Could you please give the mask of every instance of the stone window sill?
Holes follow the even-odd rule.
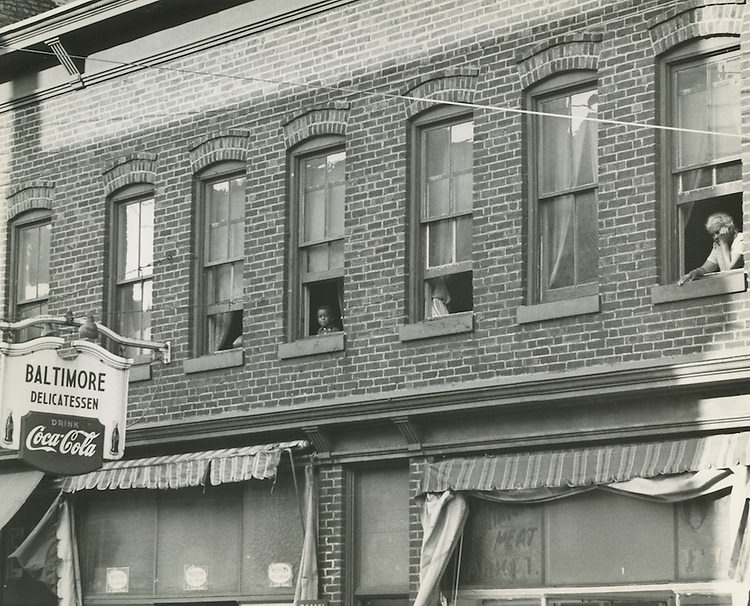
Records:
[[[188,374],[216,370],[240,366],[244,365],[244,352],[240,347],[185,360],[183,364],[183,371]]]
[[[597,294],[582,297],[517,307],[517,323],[522,324],[595,313],[599,312],[601,307],[600,296]]]
[[[322,335],[317,335],[301,339],[288,343],[281,344],[278,349],[278,358],[282,360],[301,357],[333,353],[345,350],[345,332],[336,332]]]
[[[651,289],[652,305],[660,304],[733,293],[747,291],[747,280],[743,269],[729,271],[706,275],[699,279],[680,286],[676,284],[656,285]]]
[[[400,327],[399,332],[399,337],[401,341],[410,341],[450,335],[471,332],[474,330],[474,317],[473,312],[463,312],[426,320],[422,322],[407,324]]]

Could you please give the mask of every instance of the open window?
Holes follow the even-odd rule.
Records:
[[[667,125],[674,128],[664,132],[662,140],[664,178],[664,261],[666,282],[671,282],[692,269],[702,265],[712,251],[713,240],[706,230],[706,219],[713,213],[722,212],[731,216],[738,230],[742,232],[742,189],[740,97],[741,67],[737,40],[730,38],[713,38],[693,42],[666,56],[663,62],[661,75],[666,91],[661,103]]]
[[[243,330],[243,266],[244,254],[245,168],[244,163],[228,162],[213,167],[201,173],[198,183],[198,223],[196,231],[198,254],[196,332],[197,354],[202,355],[241,347]]]
[[[411,228],[412,268],[410,274],[412,282],[411,314],[414,321],[434,319],[461,312],[471,312],[473,308],[472,226],[473,214],[473,154],[474,132],[472,116],[452,108],[441,108],[418,117],[413,124],[414,173],[413,220]]]
[[[291,340],[344,330],[344,209],[345,187],[345,155],[342,138],[332,136],[317,138],[306,142],[295,149],[290,156],[292,201],[290,238],[291,280],[290,290],[291,294],[289,323]]]

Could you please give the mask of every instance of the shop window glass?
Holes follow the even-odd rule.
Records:
[[[201,220],[199,242],[201,264],[199,278],[199,301],[197,314],[199,354],[206,354],[241,347],[242,343],[245,191],[244,166],[232,163],[212,168],[201,175],[199,203]]]
[[[188,595],[196,592],[225,594],[238,592],[240,583],[242,494],[239,486],[227,485],[198,496],[199,488],[165,492],[160,498],[160,513],[157,534],[157,595]]]
[[[307,142],[294,150],[291,157],[295,208],[292,217],[292,248],[293,262],[291,314],[292,339],[344,330],[343,308],[345,171],[345,155],[340,137],[322,137]]]
[[[737,137],[741,132],[740,90],[741,72],[739,51],[727,39],[715,38],[689,44],[666,56],[661,67],[666,91],[663,102],[667,125],[675,129],[663,132],[663,140],[666,196],[670,203],[664,205],[665,243],[667,278],[671,281],[702,265],[712,251],[713,239],[706,231],[706,219],[716,212],[727,213],[742,232],[741,138]]]
[[[596,294],[598,279],[598,226],[597,193],[598,172],[596,119],[598,106],[596,84],[590,82],[591,74],[583,73],[556,77],[534,89],[531,96],[533,108],[541,114],[530,117],[533,135],[534,151],[532,165],[534,178],[531,190],[535,193],[531,205],[533,258],[538,261],[530,264],[537,288],[536,297],[540,302]]]
[[[473,156],[474,130],[471,118],[446,109],[439,109],[415,120],[414,143],[416,170],[416,213],[420,223],[413,225],[412,234],[413,257],[415,266],[411,274],[414,287],[414,315],[416,320],[435,318],[455,313],[473,311],[472,241],[473,237]]]
[[[95,505],[81,507],[79,512],[80,556],[84,594],[141,595],[151,595],[154,591],[154,565],[157,523],[157,500],[155,491],[123,491],[115,497],[110,495]]]
[[[246,602],[264,595],[263,601],[290,601],[293,594],[303,537],[298,503],[291,474],[278,477],[275,483],[257,480],[208,487],[173,490],[122,490],[104,493],[97,491],[77,495],[79,542],[85,597],[89,600],[122,598],[129,602],[158,598],[162,602],[202,601],[205,595],[214,596],[217,603],[230,599]],[[292,570],[292,577],[278,586],[269,585],[270,566]]]
[[[355,475],[354,505],[355,517],[354,529],[356,548],[356,585],[355,592],[359,604],[371,603],[375,606],[396,605],[407,597],[409,578],[408,539],[409,535],[408,518],[409,499],[408,484],[408,470],[399,468],[392,469],[362,470]]]

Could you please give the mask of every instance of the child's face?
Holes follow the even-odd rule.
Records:
[[[330,322],[330,317],[329,312],[326,308],[322,308],[318,310],[317,316],[320,327],[327,327]]]

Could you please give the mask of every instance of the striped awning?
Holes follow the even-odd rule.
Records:
[[[283,453],[292,449],[302,449],[310,444],[306,441],[287,442],[136,459],[106,462],[101,469],[77,476],[69,476],[62,479],[62,490],[70,493],[82,490],[106,490],[140,488],[161,489],[173,489],[236,482],[254,479],[265,479],[274,478]]]
[[[647,443],[610,445],[575,449],[516,454],[503,454],[491,456],[447,459],[429,464],[423,473],[420,493],[441,492],[449,489],[459,491],[487,491],[533,489],[545,487],[574,487],[607,484],[639,478],[647,478],[708,469],[721,469],[750,464],[750,432]]]

